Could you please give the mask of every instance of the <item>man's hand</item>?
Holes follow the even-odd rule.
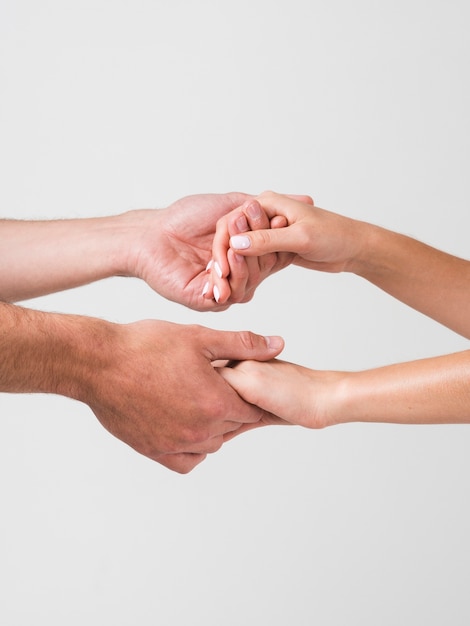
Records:
[[[207,278],[206,267],[211,257],[211,251],[217,220],[242,204],[250,196],[240,193],[199,195],[184,198],[161,210],[137,210],[114,216],[71,220],[32,221],[0,220],[0,266],[9,269],[0,275],[0,301],[14,302],[76,287],[113,276],[130,276],[142,278],[156,291],[167,298],[197,310],[220,310],[228,307],[230,303],[222,306],[203,298],[202,291]]]
[[[136,210],[115,216],[67,220],[33,221],[0,220],[0,266],[9,269],[0,275],[0,301],[15,302],[83,285],[112,276],[129,276],[141,278],[164,297],[199,311],[226,309],[235,302],[244,302],[250,299],[259,283],[265,278],[285,265],[287,256],[274,253],[263,254],[261,259],[249,259],[232,254],[233,267],[229,291],[217,302],[203,295],[206,284],[210,285],[211,277],[206,268],[212,257],[212,248],[218,222],[252,197],[242,193],[191,195],[179,200],[166,209],[156,210]],[[228,272],[226,256],[228,248],[228,236],[243,232],[232,217],[223,229],[227,235],[223,241],[224,253],[220,255],[219,262]],[[261,212],[259,218],[249,216],[246,226],[251,231],[276,225],[277,216],[270,223]]]
[[[125,215],[131,224],[132,233],[138,231],[138,236],[133,236],[128,258],[129,274],[143,279],[156,291],[166,298],[199,311],[227,309],[230,303],[220,306],[215,302],[204,298],[202,292],[208,277],[206,269],[211,258],[212,244],[218,220],[248,199],[248,195],[234,192],[226,194],[209,194],[189,196],[181,199],[165,209],[132,211]]]
[[[0,302],[0,392],[25,393],[53,393],[73,398],[88,404],[102,424],[114,435],[141,453],[177,472],[187,472],[204,459],[206,455],[219,449],[226,435],[235,433],[246,424],[256,424],[268,417],[264,411],[245,402],[221,376],[215,366],[219,360],[271,360],[282,350],[283,342],[279,337],[266,338],[249,332],[222,332],[199,326],[187,326],[152,320],[125,325],[112,323],[89,317],[40,312]]]
[[[229,293],[218,302],[206,294],[211,279],[207,270],[208,264],[212,259],[213,242],[218,222],[220,230],[223,218],[233,210],[243,205],[250,206],[250,195],[235,192],[226,194],[209,194],[190,196],[179,200],[166,209],[132,211],[122,217],[128,220],[131,243],[127,257],[128,274],[143,279],[157,292],[169,299],[199,311],[218,311],[226,309],[235,302],[245,302],[251,299],[257,286],[268,276],[288,264],[287,255],[266,254],[260,262],[256,259],[248,260],[238,257],[233,261],[237,263],[232,298]],[[269,227],[269,221],[264,220],[264,214],[260,212],[258,216],[248,217],[247,228],[251,230]],[[233,216],[229,223],[223,225],[231,235],[240,232]],[[218,261],[226,267],[225,252]],[[309,201],[304,195],[299,198]]]
[[[144,321],[124,326],[116,326],[113,339],[99,359],[105,361],[89,380],[85,395],[80,389],[78,398],[88,404],[105,428],[139,452],[173,470],[183,473],[190,471],[210,453],[218,451],[228,434],[234,434],[246,424],[254,425],[266,419],[266,412],[243,401],[214,368],[213,362],[221,359],[236,360],[252,359],[269,360],[281,351],[284,342],[279,338],[267,338],[248,332],[221,332],[198,326],[183,326],[161,321]]]

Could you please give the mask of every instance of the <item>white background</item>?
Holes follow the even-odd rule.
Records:
[[[2,217],[43,218],[107,215],[139,207],[164,206],[188,193],[273,190],[312,194],[318,205],[404,232],[455,254],[468,257],[469,208],[470,12],[466,0],[362,0],[114,1],[0,0],[0,209]],[[282,624],[309,625],[468,624],[470,619],[470,560],[469,533],[470,431],[467,426],[426,427],[355,424],[317,432],[293,428],[261,429],[233,441],[187,476],[177,475],[139,455],[104,431],[87,407],[60,397],[0,395],[0,623],[7,625],[235,625]],[[283,334],[287,344],[283,358],[316,368],[357,369],[465,349],[468,342],[353,277],[324,275],[292,267],[263,284],[252,303],[221,313],[199,314],[166,301],[136,280],[116,279],[28,303],[37,308],[95,315],[120,322],[152,317],[219,328]]]

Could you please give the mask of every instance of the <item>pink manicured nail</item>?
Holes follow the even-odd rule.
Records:
[[[218,285],[214,285],[213,290],[214,298],[218,304],[220,297],[220,292],[218,287],[216,286]]]
[[[203,288],[202,292],[202,296],[205,296],[209,289],[209,282],[206,282]]]
[[[213,260],[211,259],[208,263],[206,267],[206,271],[210,271],[211,268],[213,264]]]
[[[249,248],[251,244],[251,241],[249,237],[241,235],[235,235],[230,238],[230,244],[233,249],[237,249],[240,250]]]
[[[214,268],[216,273],[219,278],[222,278],[223,276],[222,271],[217,261],[215,261],[214,264]]]

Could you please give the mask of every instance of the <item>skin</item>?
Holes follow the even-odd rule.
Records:
[[[112,276],[127,276],[143,279],[153,289],[164,297],[199,311],[226,309],[232,302],[227,302],[223,307],[212,301],[202,298],[201,293],[206,277],[206,266],[211,257],[211,247],[218,220],[247,200],[249,196],[241,193],[190,195],[163,209],[134,210],[118,216],[74,220],[34,221],[0,220],[0,267],[9,268],[0,274],[0,301],[15,302],[74,287]]]
[[[20,300],[74,287],[114,275],[140,277],[163,296],[198,310],[219,310],[228,306],[230,301],[221,306],[201,296],[217,220],[249,198],[243,194],[235,194],[185,197],[167,209],[134,211],[115,217],[43,222],[0,221],[0,267],[5,268],[0,278],[0,391],[18,393],[57,393],[86,403],[108,431],[139,452],[173,470],[186,473],[221,446],[225,436],[243,432],[243,424],[262,425],[269,418],[264,411],[245,402],[219,375],[212,363],[219,360],[271,359],[283,349],[281,338],[267,338],[247,332],[228,333],[197,326],[183,326],[155,320],[148,320],[126,325],[86,317],[45,313],[11,304]]]
[[[284,228],[252,232],[230,239],[231,247],[237,254],[250,257],[274,252],[291,254],[293,263],[311,269],[329,272],[347,271],[367,280],[388,293],[466,337],[470,337],[470,262],[442,252],[413,239],[373,225],[358,221],[269,192],[257,198],[270,221],[276,216],[283,217],[288,225]],[[221,374],[244,399],[259,406],[290,423],[316,428],[347,422],[362,421],[409,423],[470,423],[470,350],[459,353],[359,372],[322,372],[275,360],[266,364],[240,363],[233,368],[221,370]],[[219,246],[224,239],[224,232],[216,235],[214,246]]]
[[[204,297],[209,300],[213,299],[220,305],[233,302],[246,302],[252,299],[259,284],[270,275],[286,267],[293,261],[294,255],[289,252],[282,252],[274,251],[258,255],[244,256],[236,253],[229,245],[231,236],[242,234],[252,231],[269,232],[265,229],[276,229],[285,227],[287,222],[284,216],[273,214],[270,218],[256,199],[250,198],[241,206],[219,220],[212,247],[212,263],[210,275],[203,291]],[[289,195],[288,198],[294,199],[309,205],[313,205],[313,200],[310,196],[302,195]],[[218,272],[215,263],[219,266]]]

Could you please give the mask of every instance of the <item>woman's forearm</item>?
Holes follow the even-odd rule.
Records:
[[[367,224],[362,225],[366,231],[360,255],[351,262],[350,268],[352,272],[366,279],[388,293],[419,311],[463,335],[470,338],[470,262],[445,253],[409,237]]]
[[[333,394],[334,423],[359,422],[384,422],[410,424],[470,423],[470,350],[444,356],[403,363],[365,371],[343,374],[334,384],[336,390]]]
[[[78,286],[115,275],[126,274],[126,242],[129,235],[129,222],[121,216],[99,218],[45,221],[28,221],[6,220],[0,221],[0,300],[7,302],[19,301]]]

